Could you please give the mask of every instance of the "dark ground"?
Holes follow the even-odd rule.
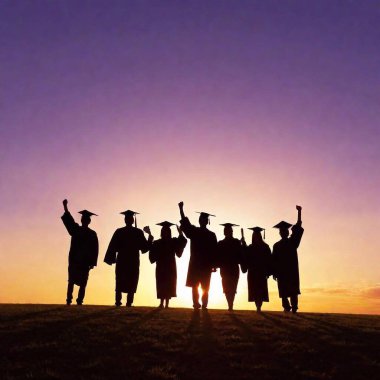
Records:
[[[164,310],[140,307],[130,309],[101,306],[17,305],[0,305],[0,352],[1,356],[0,378],[5,379],[166,379],[364,379],[380,379],[380,316],[358,315],[301,313],[297,315],[269,312],[259,315],[251,311],[237,311],[233,313],[217,310],[195,313],[189,309],[174,309]]]

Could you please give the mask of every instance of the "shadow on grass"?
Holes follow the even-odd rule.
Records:
[[[62,310],[65,306],[61,306],[53,308],[40,310],[26,313],[22,313],[14,315],[8,316],[0,316],[0,322],[5,322],[3,323],[10,322],[15,322],[22,321],[43,315],[45,315],[58,311]]]

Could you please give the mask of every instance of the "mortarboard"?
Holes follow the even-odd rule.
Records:
[[[98,215],[89,211],[85,209],[86,210],[79,211],[78,213],[84,216],[88,216],[89,217],[94,216],[98,216]]]
[[[140,213],[131,210],[127,210],[123,212],[120,212],[120,214],[126,215],[131,216],[129,215],[135,216],[133,215],[138,214]]]
[[[282,221],[279,223],[272,227],[274,228],[283,229],[288,229],[293,225],[289,223],[284,221]]]
[[[215,217],[215,215],[207,213],[208,212],[196,212],[201,215],[200,216],[200,217],[204,217],[208,219],[208,224],[210,224],[209,216],[210,218],[210,216]]]
[[[140,213],[131,210],[127,210],[123,212],[120,212],[120,214],[122,214],[126,216],[134,216],[135,218],[135,227],[137,227],[137,220],[135,215],[139,214]]]
[[[174,225],[176,224],[166,221],[163,222],[155,224],[158,225],[162,227],[169,227],[169,228]]]
[[[219,225],[221,225],[222,226],[227,227],[231,227],[240,226],[232,223],[224,223]]]
[[[202,216],[206,217],[210,217],[209,216],[215,217],[215,215],[207,213],[208,212],[196,212]]]
[[[257,226],[256,227],[250,228],[247,229],[254,231],[255,233],[259,233],[263,231],[264,231],[264,236],[263,236],[265,240],[265,229]]]

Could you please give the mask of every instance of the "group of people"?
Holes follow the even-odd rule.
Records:
[[[173,237],[171,227],[176,224],[166,221],[157,224],[161,226],[161,238],[155,240],[148,225],[141,230],[136,225],[136,212],[129,210],[123,212],[126,227],[118,228],[113,235],[105,255],[104,262],[110,265],[116,264],[115,306],[122,306],[122,294],[126,292],[126,307],[132,306],[139,279],[140,253],[149,252],[149,261],[156,264],[156,281],[157,297],[160,301],[160,307],[168,308],[170,299],[176,296],[177,278],[176,257],[181,257],[188,240],[190,240],[190,258],[185,286],[192,287],[193,309],[207,309],[211,274],[220,268],[223,289],[228,305],[228,309],[232,311],[238,283],[240,271],[244,273],[248,272],[248,302],[255,302],[257,311],[261,311],[262,304],[269,301],[268,288],[268,279],[271,275],[277,281],[280,298],[285,312],[297,312],[300,286],[297,250],[303,234],[301,215],[302,207],[296,206],[298,217],[295,225],[282,221],[273,227],[279,230],[281,238],[273,247],[273,252],[264,240],[262,234],[265,230],[260,227],[252,227],[252,242],[249,246],[245,241],[243,228],[241,231],[241,239],[234,238],[232,229],[238,225],[231,223],[223,223],[225,239],[218,241],[215,233],[209,230],[210,218],[215,215],[199,211],[199,227],[192,224],[184,212],[184,203],[178,203],[181,219],[177,237]],[[81,210],[81,226],[75,222],[67,207],[69,201],[63,200],[64,212],[62,220],[71,237],[68,272],[67,305],[72,303],[74,285],[80,286],[76,303],[82,305],[89,275],[89,271],[97,265],[98,253],[98,240],[96,232],[89,228],[91,217],[95,214],[86,210]],[[203,292],[200,301],[199,286]]]

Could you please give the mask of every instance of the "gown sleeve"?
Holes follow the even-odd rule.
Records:
[[[62,216],[61,218],[68,232],[71,236],[75,235],[79,228],[79,226],[75,221],[72,216],[70,212],[65,212]]]
[[[183,235],[179,235],[178,238],[175,238],[175,253],[177,257],[181,257],[185,248],[187,244],[187,240]]]
[[[157,262],[158,256],[157,242],[153,242],[151,245],[151,248],[149,252],[149,259],[152,264],[156,262]]]
[[[278,277],[278,243],[273,244],[273,248],[271,258],[271,263],[272,273],[273,277]]]
[[[273,259],[269,245],[266,245],[265,248],[266,267],[266,273],[267,277],[271,276],[273,273]]]
[[[289,239],[290,239],[293,245],[297,248],[299,247],[304,230],[299,222],[292,227],[292,233]]]
[[[153,242],[153,236],[149,236],[148,239],[146,239],[142,230],[139,230],[139,248],[142,253],[145,253],[151,249]]]
[[[118,248],[118,231],[115,231],[115,232],[112,237],[105,255],[104,262],[110,265],[116,263],[116,259]]]
[[[221,241],[219,241],[218,243],[217,241],[216,253],[214,263],[215,268],[220,268],[222,264],[222,253],[223,255]]]
[[[246,273],[248,269],[247,258],[247,253],[248,249],[247,245],[245,241],[241,241],[243,242],[240,242],[240,263],[241,271],[244,273]]]
[[[182,219],[181,218],[180,224],[183,232],[187,238],[192,239],[194,235],[194,232],[196,228],[195,226],[191,224],[191,223],[187,217],[186,217]]]
[[[97,266],[98,255],[99,251],[99,247],[98,238],[96,232],[94,232],[92,240],[91,249],[91,255],[90,266]]]
[[[212,249],[212,256],[211,254],[212,260],[212,265],[214,268],[217,264],[218,258],[217,253],[218,255],[217,249],[218,251],[218,243],[217,238],[215,233],[212,233],[212,246],[211,251]]]

